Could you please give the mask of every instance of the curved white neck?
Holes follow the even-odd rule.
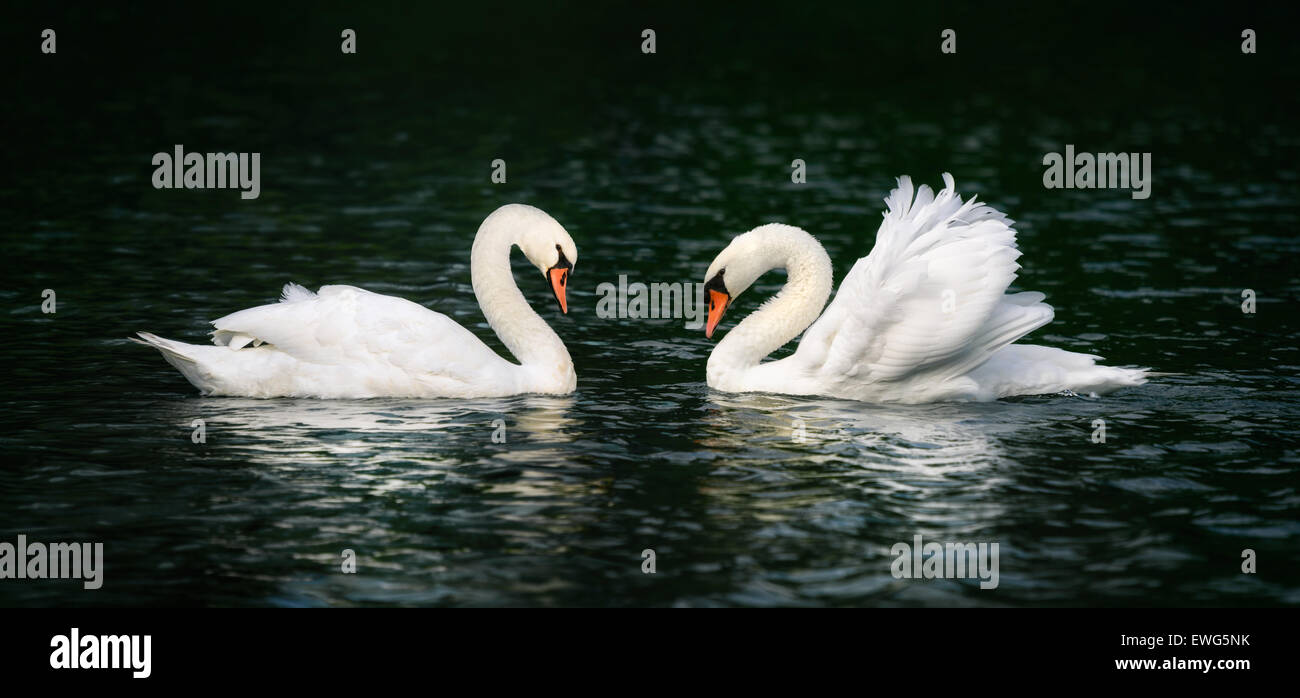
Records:
[[[516,285],[510,262],[511,248],[519,243],[520,230],[488,220],[480,227],[473,244],[471,254],[471,270],[472,286],[487,322],[516,359],[527,369],[535,368],[557,376],[572,376],[574,372],[572,360],[563,342],[550,326],[534,311]]]
[[[759,250],[759,262],[763,270],[785,269],[788,275],[787,282],[780,291],[728,332],[711,353],[709,360],[710,368],[745,368],[758,365],[764,357],[783,346],[802,332],[819,316],[832,291],[833,274],[831,261],[821,244],[803,230],[792,229],[764,239]]]

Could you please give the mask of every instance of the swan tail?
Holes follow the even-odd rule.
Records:
[[[1143,367],[1122,367],[1097,365],[1093,364],[1090,371],[1079,377],[1077,387],[1071,389],[1080,392],[1086,392],[1101,394],[1109,393],[1122,388],[1139,386],[1145,384],[1152,375],[1149,368]]]
[[[139,338],[129,337],[128,339],[133,342],[158,349],[169,361],[175,360],[191,363],[197,363],[197,359],[185,350],[196,348],[191,345],[163,338],[148,332],[136,332]]]
[[[138,338],[127,338],[132,341],[159,350],[165,360],[176,369],[192,384],[205,393],[211,393],[215,388],[210,374],[201,364],[199,356],[204,350],[211,349],[163,338],[149,332],[137,332]]]
[[[979,386],[981,392],[991,399],[1021,395],[1049,394],[1069,391],[1082,394],[1106,394],[1123,388],[1143,385],[1153,375],[1148,368],[1104,366],[1096,363],[1101,357],[1042,346],[1013,344],[1000,350],[988,361],[969,375]]]

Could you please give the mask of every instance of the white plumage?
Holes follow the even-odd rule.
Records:
[[[528,393],[568,394],[577,387],[573,364],[562,341],[529,305],[514,283],[509,266],[510,248],[517,244],[545,275],[562,263],[576,264],[576,247],[566,231],[546,213],[529,206],[513,204],[501,207],[484,221],[476,237],[470,262],[474,288],[487,320],[521,364],[508,362],[453,319],[413,302],[345,285],[324,285],[316,294],[292,282],[284,286],[280,302],[239,311],[213,321],[213,346],[187,344],[140,332],[141,341],[160,350],[164,358],[205,394],[256,397],[364,398],[369,397],[488,397]],[[555,292],[562,298],[567,270]]]
[[[790,276],[784,289],[728,333],[711,354],[708,365],[708,385],[729,392],[755,391],[829,396],[879,402],[920,402],[999,399],[1006,396],[1071,391],[1100,393],[1145,382],[1145,369],[1096,366],[1098,357],[1038,346],[1011,345],[1018,339],[1053,320],[1053,311],[1040,292],[1006,293],[1020,266],[1013,222],[989,206],[959,198],[951,175],[944,174],[945,188],[937,194],[924,184],[916,190],[905,176],[886,200],[887,210],[870,254],[858,260],[821,316],[832,284],[830,260],[821,245],[804,230],[784,225],[766,225],[737,237],[710,266],[705,283],[719,274],[730,299],[740,294],[760,275],[773,268],[785,268]],[[761,359],[807,329],[794,355],[762,364]]]

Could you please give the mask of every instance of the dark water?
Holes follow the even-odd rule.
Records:
[[[0,410],[0,539],[103,541],[105,586],[84,592],[76,582],[0,580],[5,605],[1299,605],[1297,453],[1299,134],[1295,124],[1295,50],[1270,37],[1261,55],[1241,56],[1235,27],[1263,19],[1193,12],[1138,28],[1104,14],[1082,23],[1060,10],[1040,33],[965,17],[957,55],[939,63],[937,21],[919,16],[883,21],[855,5],[822,14],[774,10],[736,19],[724,12],[537,14],[504,26],[492,10],[354,18],[339,10],[276,18],[248,11],[187,17],[31,17],[8,28],[14,71],[9,174],[3,182],[5,379]],[[1017,220],[1024,267],[1016,288],[1046,292],[1058,318],[1029,339],[1169,374],[1108,397],[1044,396],[973,405],[888,406],[708,390],[703,371],[712,342],[680,320],[598,319],[595,288],[602,281],[695,282],[732,235],[773,220],[816,233],[835,262],[837,280],[871,248],[884,197],[900,173],[937,186],[942,172]],[[123,339],[135,330],[203,342],[211,318],[274,299],[283,283],[346,283],[410,298],[454,317],[499,350],[469,288],[468,251],[479,221],[512,200],[544,207],[572,232],[580,250],[567,316],[559,316],[540,277],[516,258],[519,285],[568,344],[580,376],[575,395],[487,400],[257,400],[202,398],[157,355]],[[262,152],[262,197],[242,202],[235,191],[154,191],[150,156],[178,142],[197,150]],[[1153,152],[1153,193],[1043,189],[1041,157],[1069,142],[1081,150]],[[889,548],[919,533],[928,541],[1000,543],[1000,587],[981,591],[976,581],[894,579]],[[774,273],[739,301],[728,327],[782,284]],[[57,58],[34,51],[45,22],[61,27]],[[642,26],[661,26],[657,56],[638,53]],[[358,27],[359,54],[339,55],[338,28]],[[808,161],[808,184],[790,183],[791,159]],[[508,184],[488,181],[493,158],[508,161]],[[358,574],[339,573],[342,550],[357,552]],[[1258,574],[1241,574],[1241,551],[1257,552]],[[44,288],[57,291],[57,314],[40,312]],[[656,551],[657,574],[642,574],[642,550]],[[192,420],[206,421],[207,443],[191,443]],[[1241,312],[1245,288],[1257,292],[1257,313]],[[507,422],[507,444],[492,442],[495,419]],[[1092,442],[1094,419],[1106,420],[1106,443]],[[807,441],[792,441],[794,420],[806,423]]]

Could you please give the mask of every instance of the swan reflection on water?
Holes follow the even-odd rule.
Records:
[[[757,393],[733,394],[711,391],[706,400],[697,448],[726,453],[725,482],[711,482],[712,510],[746,511],[757,527],[749,536],[754,546],[767,546],[791,538],[821,538],[823,549],[843,555],[833,584],[804,573],[759,572],[776,584],[797,586],[808,580],[804,593],[826,598],[877,598],[889,600],[916,593],[956,604],[971,585],[950,581],[937,585],[922,585],[892,576],[893,547],[919,536],[938,543],[998,542],[1005,560],[1015,560],[1021,542],[1005,533],[1006,522],[1013,520],[1019,498],[1013,492],[1025,476],[1013,444],[1051,418],[1033,415],[1042,403],[956,403],[921,405],[880,405],[854,401]],[[1014,568],[1002,575],[1006,585],[1017,579]]]
[[[709,428],[700,445],[727,450],[743,450],[759,442],[802,458],[820,455],[854,457],[867,469],[940,475],[983,468],[1007,460],[996,434],[1007,431],[1007,420],[998,420],[999,430],[982,417],[989,412],[990,404],[878,405],[854,401],[765,394],[729,394],[713,392],[705,421]]]
[[[528,395],[468,400],[367,399],[363,400],[263,399],[222,398],[168,403],[166,419],[192,428],[194,419],[203,419],[206,443],[254,464],[283,466],[332,465],[359,466],[405,462],[414,465],[452,466],[481,462],[485,451],[494,450],[493,459],[515,464],[556,462],[561,446],[574,440],[573,397]]]
[[[710,393],[700,446],[735,454],[728,460],[759,471],[820,483],[808,505],[835,506],[846,499],[865,503],[872,516],[910,530],[932,532],[935,526],[969,531],[993,524],[1007,512],[999,493],[1016,474],[1016,460],[1001,442],[1037,423],[1027,410],[1034,406],[1011,403],[960,403],[921,405],[876,405],[854,401],[765,394]]]

